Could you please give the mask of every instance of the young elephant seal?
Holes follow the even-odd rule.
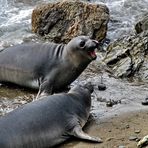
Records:
[[[51,95],[38,100],[27,104],[19,108],[0,118],[0,147],[3,148],[42,148],[51,147],[55,145],[59,144],[68,139],[69,137],[74,136],[82,139],[91,141],[96,142],[102,142],[101,139],[91,137],[87,134],[82,131],[82,127],[84,126],[88,119],[91,105],[91,94],[93,91],[93,86],[90,84],[86,84],[83,86],[77,86],[73,88],[67,93]]]
[[[98,42],[89,38],[88,36],[79,36],[74,38],[66,45],[62,44],[48,43],[33,43],[23,44],[7,48],[0,52],[0,82],[9,82],[14,83],[18,85],[36,89],[40,88],[39,89],[38,95],[47,95],[51,94],[56,91],[64,88],[71,84],[82,72],[88,65],[91,61],[96,59],[96,55],[94,50],[99,46]]]

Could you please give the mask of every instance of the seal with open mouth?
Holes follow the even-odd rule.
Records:
[[[0,82],[9,82],[14,83],[18,85],[36,89],[40,88],[37,97],[41,95],[46,95],[51,94],[66,87],[72,83],[83,71],[88,65],[92,61],[96,59],[95,49],[98,48],[98,41],[91,39],[87,36],[79,36],[74,38],[67,44],[43,43],[30,43],[18,45],[11,47],[7,48],[0,52]]]

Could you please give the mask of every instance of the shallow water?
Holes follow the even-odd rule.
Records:
[[[101,1],[100,2],[104,3],[109,7],[111,19],[108,26],[108,37],[112,40],[114,40],[120,37],[127,35],[132,34],[136,31],[134,31],[134,26],[137,21],[138,23],[138,19],[142,17],[146,13],[148,12],[148,0],[99,0]],[[99,1],[95,1],[98,3]]]

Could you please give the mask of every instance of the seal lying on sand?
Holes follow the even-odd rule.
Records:
[[[38,95],[47,95],[57,91],[66,87],[74,81],[82,72],[88,65],[91,61],[96,59],[96,55],[94,50],[99,46],[98,42],[89,38],[88,36],[79,36],[74,38],[66,45],[62,44],[48,43],[33,43],[23,44],[7,48],[0,52],[0,82],[9,82],[14,83],[18,85],[27,87],[35,89],[39,89]]]
[[[84,126],[88,119],[91,105],[91,94],[93,91],[93,86],[89,83],[82,86],[77,86],[73,88],[67,93],[51,95],[38,100],[27,104],[19,108],[0,118],[0,148],[40,148],[51,147],[55,145],[59,144],[66,140],[71,136],[74,136],[79,138],[96,142],[102,142],[101,139],[91,137],[87,134],[82,131],[82,127]]]

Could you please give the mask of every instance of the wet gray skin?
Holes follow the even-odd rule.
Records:
[[[66,87],[72,83],[83,71],[88,65],[92,61],[96,59],[96,55],[94,50],[98,47],[98,42],[89,38],[88,36],[79,36],[72,39],[67,45],[51,43],[33,43],[23,44],[4,49],[0,53],[0,82],[9,82],[14,83],[18,85],[23,86],[30,88],[37,89],[39,88],[39,91],[37,97],[41,95],[42,96],[47,95],[62,89]]]
[[[94,142],[102,142],[100,138],[95,138],[90,136],[82,131],[83,127],[87,121],[90,113],[91,101],[91,94],[93,91],[93,86],[89,83],[83,86],[77,86],[71,89],[68,93],[58,94],[53,95],[45,97],[40,100],[35,101],[27,104],[19,108],[0,118],[0,130],[1,128],[0,137],[0,148],[39,148],[51,147],[55,145],[59,144],[73,136],[84,140],[88,140]]]

